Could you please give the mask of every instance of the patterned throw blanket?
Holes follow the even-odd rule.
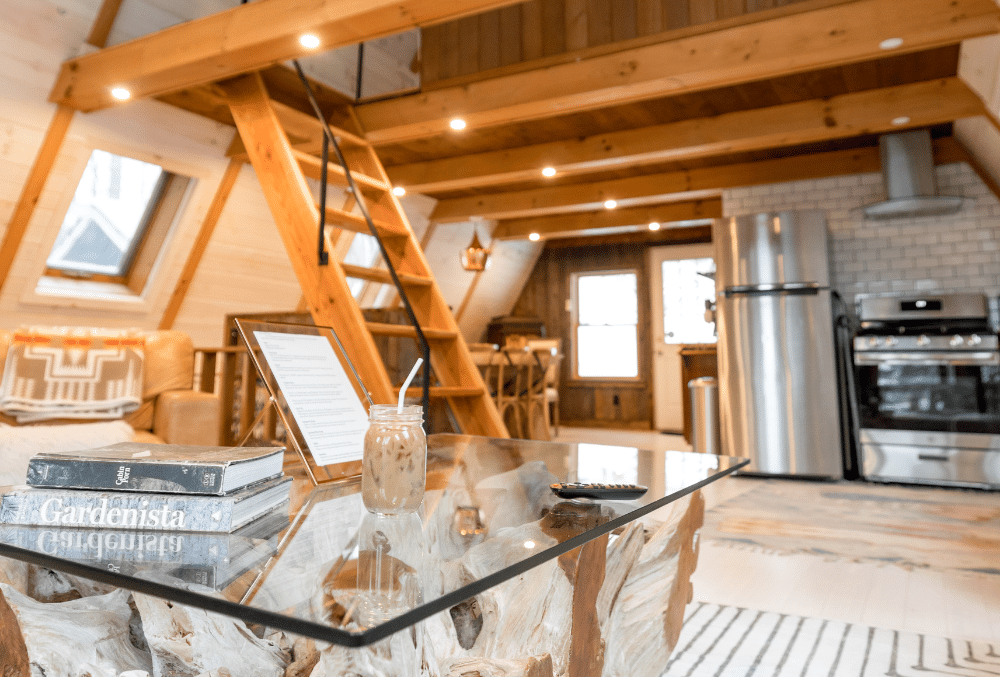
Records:
[[[7,355],[0,391],[0,411],[15,418],[20,423],[62,418],[81,419],[117,419],[141,405],[144,365],[144,339],[133,331],[80,328],[30,328],[16,331]]]

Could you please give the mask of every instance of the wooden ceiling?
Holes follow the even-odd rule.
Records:
[[[765,1],[715,2],[730,12],[692,19],[702,0],[532,0],[519,6],[503,0],[465,0],[459,5],[421,0],[396,0],[415,17],[403,21],[380,0],[365,12],[343,10],[352,3],[329,0],[317,3],[325,31],[343,42],[430,23],[423,33],[425,60],[434,63],[434,82],[425,75],[425,91],[354,105],[354,114],[397,185],[439,199],[433,218],[445,223],[480,217],[499,220],[496,236],[518,238],[535,231],[546,237],[644,227],[650,220],[671,222],[720,216],[719,194],[727,187],[878,170],[877,138],[880,133],[919,127],[931,127],[939,162],[966,157],[950,134],[953,120],[988,113],[980,99],[959,77],[960,41],[1000,31],[1000,10],[992,0],[804,0],[795,4],[761,9]],[[264,63],[297,56],[292,39],[309,21],[305,15],[265,31],[247,7],[302,7],[292,0],[271,0],[226,11],[230,36],[197,54],[141,62],[126,73],[127,60],[168,39],[181,45],[223,24],[214,16],[67,62],[51,99],[82,111],[108,106],[101,89],[131,76],[141,92],[228,124],[233,121],[210,81],[262,67],[272,96],[297,110],[308,110],[285,68]],[[631,30],[589,31],[601,44],[578,47],[564,34],[561,48],[542,55],[543,37],[528,35],[528,17],[558,8],[566,18],[574,6],[595,16],[604,4],[617,10],[634,1]],[[502,28],[496,45],[517,44],[518,53],[505,60],[480,58],[484,67],[447,78],[442,63],[465,26],[477,26],[481,43],[492,24]],[[660,18],[684,4],[688,25],[661,30],[635,30],[654,4]],[[321,88],[321,98],[335,120],[346,120],[347,97]],[[464,117],[470,126],[458,133],[447,128],[452,117]],[[603,209],[606,198],[619,201],[615,215]],[[879,45],[892,37],[903,42],[889,51]],[[540,175],[544,165],[557,169],[554,178]],[[379,17],[367,29],[358,17]],[[538,44],[533,59],[528,44]],[[475,55],[477,45],[462,48]]]

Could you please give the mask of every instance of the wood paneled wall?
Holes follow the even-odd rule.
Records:
[[[782,5],[790,5],[804,0],[532,0],[520,4],[450,22],[423,28],[421,38],[422,84],[424,88],[491,70],[583,50],[733,18]]]
[[[565,356],[560,377],[560,417],[565,424],[644,428],[650,428],[652,419],[652,336],[650,321],[651,299],[646,253],[650,246],[710,242],[710,228],[706,226],[665,230],[662,239],[590,246],[561,246],[557,240],[546,246],[513,309],[512,315],[542,318],[545,324],[547,338],[561,338]],[[569,311],[571,277],[574,273],[633,269],[637,273],[639,314],[638,339],[639,380],[606,380],[576,379],[572,376],[574,369],[572,315]]]

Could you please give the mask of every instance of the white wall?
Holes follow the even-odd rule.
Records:
[[[856,294],[920,291],[983,292],[995,298],[1000,292],[1000,203],[969,166],[962,162],[936,167],[939,195],[963,195],[968,201],[956,215],[891,219],[886,221],[865,220],[860,208],[886,198],[881,174],[876,173],[792,182],[728,190],[723,193],[723,212],[728,216],[780,209],[817,209],[826,212],[831,242],[832,283],[849,304]]]
[[[235,132],[230,128],[155,101],[136,101],[111,110],[75,116],[0,295],[0,327],[11,328],[26,324],[68,324],[155,329],[158,325],[228,162],[224,154]],[[94,286],[87,292],[40,294],[36,291],[46,258],[91,150],[99,148],[149,161],[197,178],[197,183],[164,249],[146,292],[139,296],[111,293],[107,287]],[[4,22],[0,26],[0,236],[2,238],[56,108],[46,100],[62,61],[88,49],[84,43],[101,2],[97,0],[0,0]],[[225,314],[288,311],[296,308],[302,295],[252,168],[243,167],[173,326],[190,334],[198,347],[221,345]],[[496,253],[498,263],[479,286],[461,327],[475,341],[490,317],[508,312],[541,248],[528,242],[504,244]],[[228,0],[125,0],[109,44],[234,5]],[[368,52],[369,64],[378,64],[387,83],[392,78],[384,64],[390,52],[402,54],[413,46],[402,39],[381,41]],[[424,231],[434,201],[414,195],[404,201],[418,238]],[[472,275],[455,276],[449,264],[438,270],[431,260],[436,276],[447,278],[450,300],[458,309]],[[446,241],[432,246],[440,262],[458,261],[444,226],[437,235]],[[375,47],[387,53],[377,56]]]

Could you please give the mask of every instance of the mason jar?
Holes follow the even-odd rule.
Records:
[[[362,475],[362,500],[368,511],[378,514],[396,515],[416,511],[423,498],[426,481],[426,438],[422,425],[423,411],[420,405],[403,406],[400,412],[397,405],[371,405],[369,417],[369,426],[364,443]]]

